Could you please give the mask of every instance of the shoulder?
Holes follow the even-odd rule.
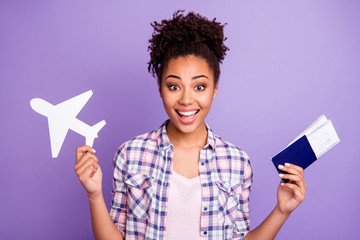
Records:
[[[217,154],[222,158],[228,158],[236,160],[240,160],[248,162],[250,161],[249,159],[249,155],[243,150],[237,146],[231,143],[216,135],[214,135],[215,137],[215,149]]]
[[[158,132],[157,130],[153,130],[153,131],[142,134],[135,137],[127,141],[119,147],[119,151],[125,151],[140,150],[144,150],[145,146],[146,147],[148,148],[152,146],[156,146],[157,142],[157,138]]]
[[[153,131],[142,134],[135,137],[123,143],[119,148],[117,152],[117,154],[124,153],[128,153],[134,151],[144,151],[146,147],[147,148],[151,148],[154,147],[154,149],[157,145],[157,142],[158,130],[153,130]]]
[[[215,136],[215,166],[219,175],[220,179],[226,180],[230,180],[232,182],[238,182],[243,183],[247,181],[252,181],[253,172],[249,156],[246,152],[237,146],[227,141],[216,135]]]
[[[137,136],[127,141],[120,146],[117,151],[115,155],[115,161],[117,157],[117,156],[121,156],[122,158],[126,158],[126,156],[130,156],[130,155],[150,150],[155,151],[157,147],[157,142],[158,130],[154,130]]]

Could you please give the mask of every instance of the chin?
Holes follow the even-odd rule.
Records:
[[[204,123],[203,121],[199,123],[198,122],[194,122],[190,124],[184,124],[177,119],[174,121],[173,121],[170,119],[171,122],[174,127],[180,132],[184,134],[190,134],[196,132]],[[199,120],[198,118],[197,120]]]

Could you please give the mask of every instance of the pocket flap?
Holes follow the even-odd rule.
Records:
[[[154,179],[150,176],[139,174],[128,173],[125,178],[125,183],[134,187],[138,189],[144,189],[150,187],[152,184],[152,179]]]
[[[228,195],[240,194],[242,190],[242,184],[239,183],[235,184],[231,184],[230,182],[226,181],[217,181],[216,183],[219,188],[223,191],[227,193],[228,193]]]

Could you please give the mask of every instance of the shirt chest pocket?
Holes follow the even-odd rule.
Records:
[[[153,178],[149,176],[141,174],[131,174],[131,173],[126,176],[125,181],[126,186],[127,184],[127,209],[128,215],[132,216],[138,219],[144,219],[148,218],[149,214],[149,209],[151,208],[153,184]]]
[[[218,181],[216,183],[219,190],[218,195],[218,215],[219,221],[220,223],[224,223],[226,225],[233,225],[235,222],[236,217],[238,210],[238,205],[241,204],[240,201],[240,195],[242,191],[242,184],[239,183],[235,184],[231,184],[230,182],[226,181]]]

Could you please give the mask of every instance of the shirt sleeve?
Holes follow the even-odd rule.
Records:
[[[249,206],[249,197],[253,180],[253,174],[251,165],[248,157],[245,158],[244,167],[244,181],[241,194],[240,195],[240,200],[239,198],[240,203],[238,206],[238,212],[236,220],[235,218],[235,223],[237,227],[237,229],[236,234],[232,237],[235,237],[232,239],[238,239],[242,240],[245,236],[250,230]]]
[[[127,208],[127,195],[126,184],[124,183],[124,179],[126,172],[125,166],[126,158],[126,154],[124,144],[119,149],[115,155],[113,165],[114,163],[113,186],[113,191],[112,204],[110,210],[110,216],[115,225],[120,229],[123,239],[125,236],[126,222]]]

